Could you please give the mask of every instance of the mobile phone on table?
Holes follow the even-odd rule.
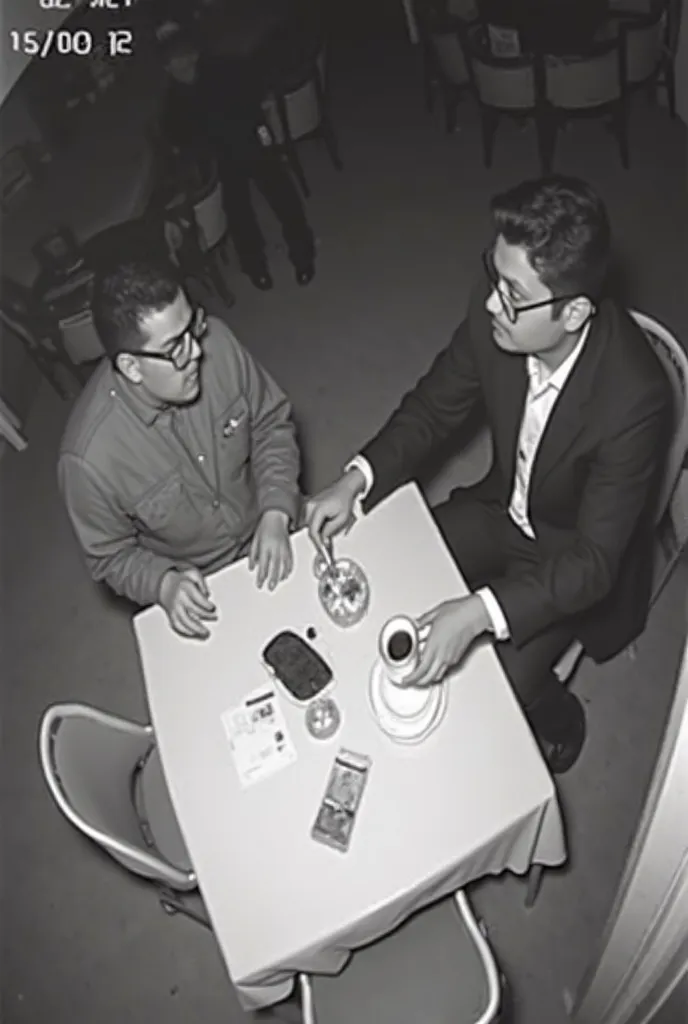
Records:
[[[299,702],[309,701],[319,694],[333,678],[332,670],[319,653],[293,631],[282,631],[267,644],[262,653],[263,660],[275,677],[287,690],[289,694]]]
[[[372,760],[367,756],[342,748],[336,756],[328,781],[327,786],[311,831],[312,838],[341,852],[346,852],[349,847],[358,810],[366,784]]]

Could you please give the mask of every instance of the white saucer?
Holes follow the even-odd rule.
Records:
[[[422,741],[435,729],[442,719],[447,703],[446,683],[425,687],[409,687],[399,686],[388,681],[382,661],[378,659],[374,664],[370,679],[369,694],[373,713],[381,728],[390,738],[403,743],[416,743]]]

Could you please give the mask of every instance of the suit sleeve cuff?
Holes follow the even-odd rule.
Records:
[[[491,590],[487,587],[483,587],[476,591],[476,595],[481,599],[491,622],[493,631],[497,640],[502,641],[509,639],[510,635],[509,627],[503,612],[496,598]]]
[[[371,491],[374,484],[374,473],[369,461],[363,455],[357,455],[347,463],[344,468],[344,472],[355,468],[359,469],[364,477],[365,483],[365,489],[357,496],[354,508],[354,515],[359,519],[363,514],[362,503]]]

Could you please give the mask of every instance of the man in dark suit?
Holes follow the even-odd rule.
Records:
[[[492,634],[504,668],[555,773],[568,770],[577,758],[586,736],[583,706],[557,679],[551,669],[575,637],[598,663],[615,656],[644,629],[650,598],[653,520],[672,425],[670,384],[646,339],[628,313],[603,293],[610,250],[610,230],[604,205],[585,182],[558,176],[522,184],[492,200],[495,239],[484,256],[485,282],[472,296],[465,321],[378,434],[347,467],[342,478],[307,503],[310,536],[320,547],[354,521],[357,501],[365,512],[396,488],[416,476],[439,445],[455,435],[476,411],[483,411],[492,435],[495,461],[487,477],[473,488],[455,490],[433,515],[472,593],[431,610],[419,621],[431,626],[419,669],[411,681],[423,686],[440,680],[481,634]]]

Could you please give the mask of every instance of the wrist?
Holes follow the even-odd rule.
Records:
[[[342,478],[342,482],[350,494],[352,498],[356,498],[365,491],[366,485],[366,479],[361,469],[356,466],[351,466],[344,474]]]
[[[472,594],[468,600],[473,604],[473,617],[476,638],[486,632],[494,633],[494,626],[484,601],[478,594]]]
[[[273,509],[265,509],[261,516],[261,521],[283,526],[286,530],[288,528],[290,521],[290,517],[288,513],[281,509]]]
[[[171,589],[175,586],[176,579],[180,575],[180,571],[176,567],[172,567],[165,572],[162,577],[158,589],[158,603],[164,607],[169,599]]]

